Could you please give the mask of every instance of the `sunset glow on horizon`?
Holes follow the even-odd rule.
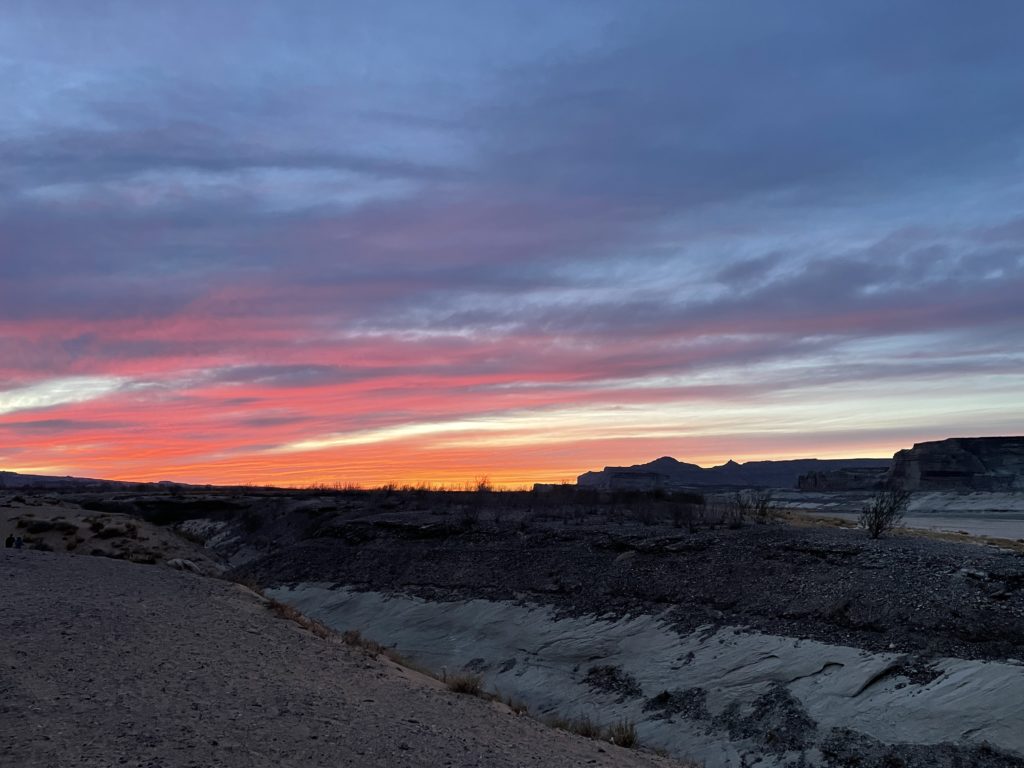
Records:
[[[761,459],[885,457],[916,442],[947,437],[1024,434],[1024,52],[1017,41],[1024,5],[867,2],[846,9],[794,2],[729,9],[717,3],[635,5],[604,1],[559,3],[309,3],[14,3],[0,23],[0,470],[140,481],[275,485],[491,482],[504,488],[570,480],[588,470],[669,456],[706,466]]]

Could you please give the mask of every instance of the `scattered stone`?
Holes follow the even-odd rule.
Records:
[[[642,689],[634,677],[617,666],[606,665],[590,667],[583,681],[593,689],[618,695],[620,701],[641,697],[643,693]]]
[[[646,701],[642,709],[646,712],[655,712],[651,719],[670,719],[677,714],[693,720],[706,720],[711,716],[707,707],[707,692],[703,688],[695,687],[690,689],[669,691],[665,690]]]
[[[904,744],[885,744],[866,735],[847,729],[833,729],[822,742],[820,749],[827,765],[833,768],[867,768],[875,766],[888,768],[1022,768],[1024,760],[1000,753],[983,744],[978,746],[949,744],[920,745]]]
[[[716,720],[727,729],[732,739],[749,739],[759,744],[768,752],[779,753],[804,750],[813,745],[816,734],[816,724],[808,715],[801,703],[782,685],[776,685],[767,693],[755,700],[749,710],[744,711],[738,702],[732,702]]]

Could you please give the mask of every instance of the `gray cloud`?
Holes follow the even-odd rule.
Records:
[[[130,422],[107,420],[83,420],[55,418],[48,419],[21,421],[9,421],[0,425],[1,429],[17,434],[21,433],[46,435],[79,432],[89,432],[97,430],[108,430],[113,431],[132,427]]]
[[[332,386],[396,371],[438,373],[430,334],[452,334],[469,348],[453,371],[544,371],[595,379],[817,355],[851,340],[922,334],[963,346],[1019,350],[1024,232],[1012,187],[1024,118],[1024,61],[1017,38],[1024,7],[1003,1],[972,8],[954,2],[863,3],[843,8],[793,0],[768,10],[758,2],[653,3],[642,13],[624,3],[541,4],[473,10],[441,3],[424,16],[410,4],[385,28],[368,15],[347,48],[332,37],[350,14],[326,4],[316,26],[269,4],[252,11],[256,42],[228,41],[232,57],[152,28],[149,15],[111,4],[99,20],[72,8],[49,12],[54,37],[20,43],[30,77],[12,79],[11,119],[0,128],[1,323],[55,323],[45,336],[0,337],[1,375],[86,368],[115,369],[119,362],[170,358],[206,364],[225,356],[214,381],[275,387]],[[420,331],[427,340],[404,342],[408,363],[347,370],[318,361],[277,363],[284,340],[262,338],[266,328],[286,329],[294,342],[325,342],[357,332],[380,333],[382,345]],[[193,10],[186,13],[199,38],[217,39],[220,17]],[[76,34],[82,23],[113,45],[84,51]],[[139,27],[152,31],[152,61],[133,44]],[[568,357],[562,349],[604,346],[608,354]],[[391,47],[379,45],[381,29],[404,30]],[[848,372],[869,371],[870,361],[849,360]],[[166,28],[183,23],[164,9]],[[695,349],[702,336],[718,347]]]

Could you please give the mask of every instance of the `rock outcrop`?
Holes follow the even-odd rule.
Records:
[[[797,486],[800,490],[817,491],[869,491],[878,490],[884,487],[889,469],[887,466],[857,468],[853,467],[847,467],[829,471],[814,471],[799,477]]]
[[[893,486],[912,491],[921,490],[1010,491],[1024,490],[1024,437],[1019,436],[1003,437],[955,438],[915,444],[912,448],[896,452],[886,481]]]

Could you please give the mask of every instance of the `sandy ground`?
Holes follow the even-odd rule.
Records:
[[[494,703],[450,692],[437,682],[329,639],[324,640],[271,612],[255,594],[237,585],[155,566],[61,553],[0,550],[0,735],[0,766],[138,766],[142,767],[373,766],[670,766],[669,760],[556,731]]]
[[[199,544],[186,540],[168,528],[155,525],[133,515],[89,510],[76,503],[61,498],[59,494],[26,493],[0,496],[0,539],[11,535],[23,537],[26,549],[44,549],[48,551],[98,555],[148,564],[165,562],[176,558],[189,560],[205,573],[216,574],[223,570]]]

